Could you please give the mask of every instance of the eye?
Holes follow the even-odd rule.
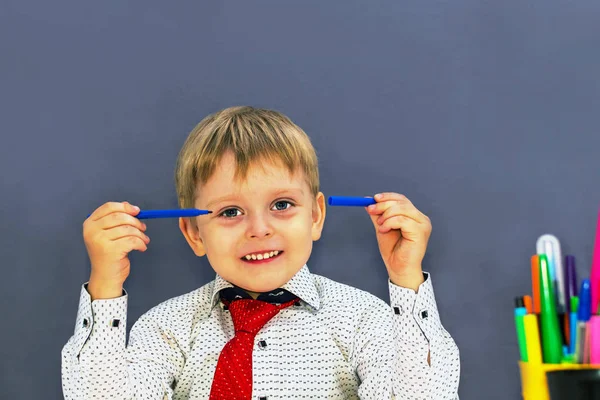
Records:
[[[293,205],[291,202],[287,201],[277,201],[274,206],[275,209],[279,211],[281,211],[285,210],[293,206]],[[290,207],[287,207],[288,204]]]
[[[219,217],[230,218],[232,218],[237,216],[239,215],[235,213],[241,211],[239,210],[234,208],[230,208],[225,210],[219,214]]]

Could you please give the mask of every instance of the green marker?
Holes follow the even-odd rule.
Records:
[[[570,355],[563,356],[561,364],[577,364],[577,360],[576,362],[575,357],[573,354],[568,354]]]
[[[548,260],[546,254],[538,254],[540,271],[539,275],[540,281],[541,330],[543,359],[544,363],[555,364],[560,364],[562,357],[562,339],[559,326],[558,318],[556,312],[556,306],[552,282],[548,264]]]
[[[526,336],[525,331],[524,320],[524,316],[528,314],[524,304],[523,297],[515,297],[515,305],[514,316],[518,342],[520,354],[521,361],[528,362],[528,358]]]
[[[579,301],[578,296],[571,296],[570,300],[571,310],[569,317],[570,331],[570,335],[569,354],[575,354],[576,350],[577,336],[577,325],[578,327],[577,313]]]

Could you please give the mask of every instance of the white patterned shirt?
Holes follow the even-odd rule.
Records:
[[[252,399],[408,399],[458,399],[460,365],[458,348],[440,322],[430,275],[424,272],[425,281],[417,292],[389,283],[390,305],[369,293],[309,272],[306,264],[283,288],[302,299],[298,305],[284,309],[266,324],[256,336],[253,354],[253,372]],[[62,349],[62,382],[65,399],[130,399],[159,400],[208,399],[220,351],[235,334],[231,316],[219,299],[219,291],[234,286],[217,275],[215,280],[193,291],[163,302],[142,315],[132,328],[126,346],[127,292],[115,299],[91,300],[86,283],[82,287],[74,334]],[[430,365],[427,360],[430,351]]]

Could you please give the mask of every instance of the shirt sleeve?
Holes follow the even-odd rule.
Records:
[[[113,299],[91,300],[85,283],[81,289],[81,293],[74,334],[62,349],[62,378],[63,394],[66,400],[85,399],[123,399],[168,400],[172,399],[172,384],[184,365],[184,356],[174,339],[154,322],[151,310],[142,316],[131,329],[128,348],[126,344],[127,302],[128,296],[124,289],[123,296]]]
[[[459,351],[454,341],[441,323],[429,274],[424,273],[425,280],[417,291],[397,286],[389,281],[390,301],[392,317],[389,318],[390,306],[375,305],[363,318],[360,331],[355,342],[359,352],[356,358],[357,371],[360,378],[359,395],[361,399],[436,399],[458,400],[458,392],[460,369]],[[390,346],[389,332],[393,332],[394,344]],[[431,360],[428,364],[428,354]]]

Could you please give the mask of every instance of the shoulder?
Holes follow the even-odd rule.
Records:
[[[321,299],[322,306],[327,308],[335,305],[351,309],[355,311],[379,310],[383,312],[389,312],[390,306],[380,298],[366,291],[347,284],[341,283],[320,275],[312,274],[316,287]]]
[[[318,318],[328,327],[331,334],[341,342],[351,346],[348,340],[353,341],[367,337],[387,337],[393,331],[393,311],[389,304],[378,297],[364,290],[318,275],[314,275],[314,281],[321,298],[321,306],[317,314]]]
[[[213,292],[214,280],[203,286],[187,293],[167,299],[153,307],[144,314],[142,318],[147,319],[151,319],[160,325],[179,324],[189,322],[194,322],[210,312],[211,302],[211,297]]]

